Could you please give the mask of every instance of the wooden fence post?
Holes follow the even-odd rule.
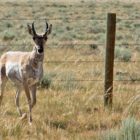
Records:
[[[112,108],[113,92],[113,72],[114,62],[114,58],[115,42],[116,26],[116,14],[114,13],[108,13],[107,22],[107,26],[106,43],[106,48],[105,65],[105,82],[104,89],[105,87],[104,96],[104,106],[108,108]]]

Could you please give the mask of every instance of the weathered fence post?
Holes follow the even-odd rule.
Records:
[[[113,72],[114,62],[114,58],[115,42],[116,26],[116,14],[114,13],[108,13],[107,22],[107,27],[106,44],[106,48],[105,65],[105,80],[104,87],[105,85],[104,98],[104,106],[108,108],[112,108],[113,92]]]

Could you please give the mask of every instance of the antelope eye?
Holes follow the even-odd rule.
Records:
[[[44,40],[47,40],[49,38],[45,37],[44,36]]]

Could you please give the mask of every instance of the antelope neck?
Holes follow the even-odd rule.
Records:
[[[43,62],[44,58],[44,53],[38,53],[37,49],[34,47],[33,51],[31,53],[32,66],[35,67],[37,67],[39,63],[39,62]]]

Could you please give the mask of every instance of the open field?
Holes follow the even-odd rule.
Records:
[[[132,120],[128,117],[132,117],[137,124],[136,131],[140,129],[139,120],[140,122],[140,106],[139,102],[140,86],[140,10],[140,4],[135,1],[130,3],[126,2],[106,2],[78,0],[74,2],[69,0],[67,2],[63,0],[59,1],[39,2],[26,1],[18,2],[15,0],[12,2],[1,2],[0,7],[0,55],[4,52],[10,50],[18,50],[27,51],[31,50],[33,45],[32,38],[28,34],[26,24],[31,23],[35,20],[35,27],[38,32],[42,32],[45,27],[44,19],[53,24],[53,30],[48,40],[45,51],[45,56],[44,69],[45,73],[44,80],[45,85],[38,86],[37,103],[33,111],[33,125],[29,126],[26,119],[24,122],[19,120],[14,102],[15,90],[12,85],[8,82],[2,105],[0,108],[0,139],[13,140],[19,139],[22,140],[28,139],[35,140],[91,140],[109,140],[104,137],[112,134],[112,139],[110,137],[110,140],[116,140],[113,136],[119,133],[119,129],[123,129],[124,121],[128,118],[127,122]],[[106,32],[106,17],[108,12],[113,12],[117,13],[117,22],[116,45],[114,71],[114,95],[113,100],[114,102],[112,111],[105,111],[103,105],[104,83],[104,64]],[[21,95],[21,107],[26,113],[27,109],[27,104],[24,93]],[[45,88],[41,88],[41,86],[46,86]]]

